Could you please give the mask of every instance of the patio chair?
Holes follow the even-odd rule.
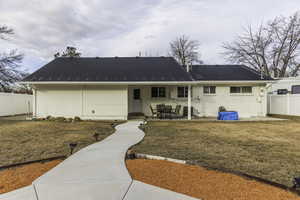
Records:
[[[180,115],[181,105],[176,105],[175,109],[176,110],[172,111],[172,118],[178,118],[182,117],[181,113]]]
[[[171,118],[172,116],[172,106],[170,105],[166,105],[164,109],[163,116],[163,118]]]
[[[188,115],[188,108],[189,107],[185,106],[183,108],[183,117],[187,117]],[[194,109],[195,108],[191,107],[191,114],[193,117],[194,113]]]
[[[160,119],[164,117],[163,114],[164,116],[163,112],[164,114],[165,105],[163,104],[158,104],[157,106],[156,104],[157,115],[159,119],[160,117]]]
[[[150,105],[150,109],[152,114],[152,118],[157,118],[158,117],[158,113],[157,110],[153,110],[155,109],[151,106],[153,105]]]

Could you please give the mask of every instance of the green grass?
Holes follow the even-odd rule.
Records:
[[[115,130],[111,127],[112,122],[96,122],[92,121],[71,123],[50,121],[8,121],[0,120],[0,166],[1,166],[36,160],[59,156],[69,155],[70,150],[68,145],[72,142],[77,142],[78,144],[76,151],[86,146],[95,142],[93,135],[96,132],[100,134],[99,139],[101,140],[110,135]]]
[[[143,142],[133,148],[136,152],[187,160],[195,161],[203,166],[225,170],[240,172],[259,177],[286,185],[291,186],[293,177],[300,176],[300,125],[299,121],[291,121],[257,122],[237,122],[233,123],[215,122],[188,122],[184,121],[180,122],[149,122],[145,129],[146,135]]]

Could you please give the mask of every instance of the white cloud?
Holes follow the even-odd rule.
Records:
[[[220,54],[222,42],[231,41],[236,35],[242,31],[242,27],[250,23],[255,25],[279,15],[291,15],[298,7],[298,0],[289,0],[284,3],[278,0],[185,0],[141,0],[137,1],[131,0],[92,0],[88,1],[78,0],[69,1],[55,0],[48,1],[32,0],[0,1],[0,22],[14,28],[16,33],[10,41],[0,41],[3,49],[16,48],[25,53],[24,65],[32,70],[36,69],[46,62],[53,58],[54,52],[63,50],[68,45],[74,45],[86,56],[135,56],[140,51],[150,53],[154,56],[158,55],[166,55],[169,46],[169,42],[181,34],[185,34],[200,41],[202,58],[206,63],[221,63],[225,62]]]

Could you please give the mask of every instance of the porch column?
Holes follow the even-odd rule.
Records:
[[[191,120],[191,116],[192,118],[191,113],[191,85],[188,85],[188,120]]]

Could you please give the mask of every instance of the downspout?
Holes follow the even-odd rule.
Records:
[[[188,88],[188,120],[191,120],[192,116],[190,115],[192,115],[191,110],[191,86],[189,83]],[[190,71],[190,64],[187,64],[187,65],[186,69],[189,74]]]

